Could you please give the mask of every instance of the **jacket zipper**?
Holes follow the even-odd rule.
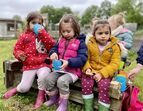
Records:
[[[69,42],[69,41],[68,39],[65,43],[65,46],[64,51],[62,57],[63,60],[64,58],[64,56],[68,46]]]

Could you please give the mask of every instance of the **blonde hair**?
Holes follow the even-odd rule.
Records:
[[[120,27],[118,26],[122,25],[126,23],[125,20],[124,13],[117,13],[119,14],[114,15],[109,18],[109,20],[113,21],[116,25],[116,27]]]
[[[93,17],[95,18],[92,18],[91,23],[91,25],[93,25],[99,20],[101,20],[97,17]]]

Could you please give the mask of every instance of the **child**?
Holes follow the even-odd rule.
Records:
[[[94,94],[93,89],[95,80],[97,82],[99,94],[98,95],[98,100],[99,106],[98,111],[108,111],[110,106],[109,93],[108,95],[109,91],[110,82],[115,73],[118,69],[120,61],[120,48],[117,42],[118,42],[117,38],[113,37],[111,37],[111,30],[110,26],[108,22],[104,20],[99,20],[95,23],[94,27],[92,35],[93,33],[93,36],[89,39],[88,46],[88,59],[83,69],[84,74],[82,76],[82,95],[84,103],[84,110],[87,111],[93,111],[93,96]]]
[[[136,74],[138,74],[141,70],[143,67],[143,44],[142,44],[137,54],[138,54],[137,60],[136,58],[137,63],[136,67],[129,72],[128,74],[128,78],[132,80],[135,78]]]
[[[28,14],[27,19],[27,25],[25,29],[25,32],[20,35],[20,37],[16,43],[15,47],[14,48],[14,55],[17,59],[23,63],[23,72],[22,79],[19,85],[16,87],[6,92],[3,96],[4,99],[7,99],[13,96],[19,92],[22,93],[28,92],[31,87],[35,77],[37,74],[38,78],[37,81],[39,90],[36,102],[34,106],[35,109],[39,108],[44,101],[45,93],[45,83],[44,78],[47,78],[49,74],[51,71],[51,65],[46,65],[48,64],[44,63],[44,60],[48,57],[47,54],[51,48],[52,48],[55,43],[54,39],[49,35],[43,27],[43,19],[41,15],[37,12],[32,12]],[[35,25],[36,24],[41,27],[37,28],[37,33],[35,29],[34,31],[33,29]]]
[[[108,20],[111,27],[112,33],[113,36],[117,37],[120,41],[120,43],[122,43],[125,48],[129,50],[130,49],[131,49],[133,42],[133,33],[129,30],[124,27],[125,21],[124,15],[121,13],[114,15],[109,18]],[[126,62],[127,56],[127,54],[121,57],[121,59],[125,62]]]
[[[100,19],[96,17],[94,17],[91,21],[91,22],[90,26],[91,30],[93,30],[94,24]],[[86,42],[85,40],[86,44],[87,44],[90,38],[91,36],[92,38],[92,34],[90,33],[88,33],[86,37]],[[91,31],[91,32],[92,32],[92,31]]]
[[[78,79],[81,75],[81,69],[85,63],[87,59],[87,48],[85,44],[85,37],[82,33],[82,35],[80,35],[80,26],[72,15],[67,14],[62,17],[59,23],[59,32],[61,36],[59,40],[55,46],[51,49],[50,54],[50,58],[53,60],[58,59],[62,61],[62,63],[61,70],[51,73],[47,79],[47,93],[50,98],[45,104],[48,106],[50,106],[54,104],[59,100],[59,106],[57,109],[57,111],[67,111],[68,100],[70,92],[69,88],[69,84],[73,84],[74,82],[78,80]],[[58,96],[58,92],[60,96],[59,98]]]

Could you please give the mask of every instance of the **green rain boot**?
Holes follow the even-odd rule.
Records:
[[[90,99],[83,99],[84,105],[84,111],[93,111],[93,98],[88,98]]]
[[[109,111],[109,107],[107,107],[99,103],[98,110],[99,111]]]

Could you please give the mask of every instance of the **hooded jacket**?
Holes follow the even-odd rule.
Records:
[[[133,42],[133,33],[129,30],[123,27],[124,26],[120,26],[112,32],[113,36],[117,37],[120,41],[124,41],[125,43],[125,48],[129,50],[130,49],[132,48]]]
[[[43,67],[49,67],[53,66],[51,64],[47,65],[44,61],[48,56],[47,54],[51,48],[52,48],[55,43],[55,41],[51,36],[49,33],[47,33],[45,29],[42,29],[40,33],[38,35],[38,39],[44,44],[46,51],[45,53],[41,53],[37,52],[36,45],[36,34],[32,31],[30,31],[30,30],[22,34],[21,34],[14,47],[14,49],[13,53],[16,59],[20,60],[21,61],[19,57],[22,53],[23,54],[27,56],[25,61],[22,61],[23,65],[23,71],[27,70],[31,70]]]
[[[105,48],[102,52],[101,54],[98,47],[98,46],[94,37],[91,37],[88,43],[88,59],[84,67],[83,68],[83,72],[85,73],[87,69],[91,69],[93,74],[99,73],[102,74],[103,78],[106,78],[113,77],[114,73],[118,70],[120,62],[120,60],[121,52],[120,47],[117,42],[118,42],[118,39],[114,37],[112,37],[110,38],[110,42]]]
[[[80,77],[81,75],[81,69],[84,65],[87,59],[87,48],[85,44],[85,40],[86,36],[84,34],[80,34],[80,36],[79,37],[68,40],[63,37],[61,37],[54,47],[51,50],[49,54],[50,55],[54,53],[57,53],[59,57],[59,59],[63,59],[68,61],[68,66],[69,67],[65,68],[65,71],[75,74]]]

